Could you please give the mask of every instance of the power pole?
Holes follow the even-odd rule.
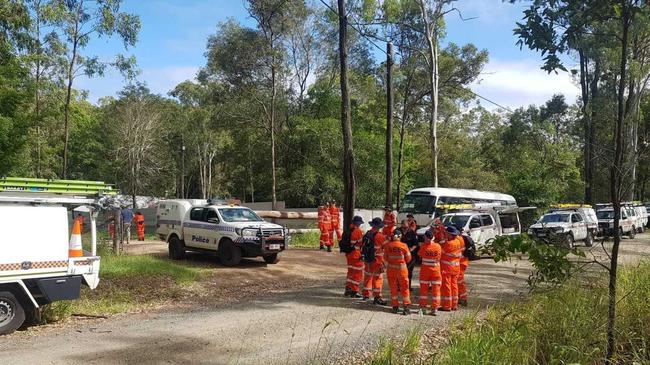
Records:
[[[343,138],[343,166],[344,200],[343,218],[344,216],[344,226],[346,229],[350,226],[354,213],[356,188],[355,184],[354,159],[352,140],[352,134],[348,71],[348,24],[346,4],[346,0],[338,0],[339,34],[339,50],[340,72],[341,102],[341,122]]]
[[[387,65],[386,63],[387,71],[387,114],[386,137],[385,155],[386,167],[386,206],[392,208],[392,148],[393,140],[392,142],[393,120],[393,89],[392,82],[393,54],[393,44],[389,41],[387,44]]]
[[[184,144],[182,146],[182,152],[181,181],[181,199],[185,199],[186,195],[185,194],[185,152],[186,148]]]

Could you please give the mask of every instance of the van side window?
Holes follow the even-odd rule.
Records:
[[[204,208],[193,208],[190,212],[190,220],[198,221],[202,221],[203,220]]]
[[[490,226],[494,224],[492,217],[489,215],[481,215],[482,226]]]

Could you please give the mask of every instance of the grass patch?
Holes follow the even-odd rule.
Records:
[[[123,278],[136,277],[167,276],[172,278],[177,284],[186,283],[195,281],[199,279],[204,269],[178,264],[168,259],[146,255],[133,256],[119,255],[108,255],[102,256],[100,272],[100,278],[105,279]]]
[[[367,362],[372,365],[405,365],[414,363],[421,344],[423,330],[419,326],[408,330],[401,343],[393,340],[380,339],[379,346],[377,351]]]
[[[319,248],[320,244],[320,232],[315,231],[311,232],[295,234],[292,234],[291,239],[291,247],[304,248]]]
[[[523,302],[495,307],[488,311],[486,320],[469,322],[451,336],[449,346],[444,349],[437,364],[480,363],[515,363],[520,364],[603,363],[606,346],[607,280],[603,277],[586,282],[575,280],[561,288],[535,294]],[[634,363],[645,364],[650,363],[650,306],[647,301],[650,296],[650,263],[646,262],[637,268],[627,268],[620,272],[618,288],[617,329],[618,350],[615,359],[620,364]]]

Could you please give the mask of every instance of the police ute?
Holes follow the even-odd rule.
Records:
[[[157,234],[160,239],[168,243],[169,257],[175,260],[183,259],[187,251],[211,253],[216,253],[222,265],[231,266],[238,265],[243,257],[262,257],[266,263],[273,264],[279,262],[279,253],[288,248],[287,230],[282,226],[264,221],[252,209],[232,204],[222,204],[207,200],[193,200],[163,200],[159,202],[157,213]]]
[[[56,301],[78,299],[82,284],[95,289],[99,282],[100,257],[96,255],[96,219],[101,200],[117,193],[113,188],[101,182],[12,178],[0,178],[0,229],[2,233],[0,240],[0,335],[8,334],[19,328],[39,321],[41,308],[45,305]],[[87,251],[83,250],[81,238],[81,222],[70,225],[71,210],[77,216],[82,212],[89,217],[91,241]]]
[[[577,241],[583,241],[586,247],[591,247],[594,242],[594,237],[599,233],[598,220],[596,213],[592,207],[588,205],[576,204],[560,204],[551,207],[537,222],[529,227],[528,234],[539,241],[550,243],[557,243],[572,249]]]

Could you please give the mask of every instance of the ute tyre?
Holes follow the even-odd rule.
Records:
[[[25,321],[26,317],[24,309],[20,303],[12,293],[7,291],[0,291],[0,335],[10,334],[22,326]]]
[[[565,248],[572,249],[575,247],[574,241],[575,243],[573,235],[569,233],[570,234],[566,234],[563,241],[564,241],[564,244]]]
[[[276,264],[280,261],[278,253],[274,253],[269,255],[263,256],[264,261],[268,264]]]
[[[221,264],[225,266],[234,266],[238,265],[241,261],[242,255],[241,249],[234,244],[232,240],[228,239],[224,239],[219,245],[219,259]]]
[[[169,240],[169,258],[173,260],[181,260],[185,258],[186,251],[183,243],[177,236],[172,236]]]
[[[588,232],[587,235],[587,236],[584,241],[586,247],[592,247],[594,242],[594,237],[592,233]]]
[[[634,239],[636,234],[636,227],[634,226],[632,226],[632,228],[630,232],[628,234],[628,238],[630,239]]]

